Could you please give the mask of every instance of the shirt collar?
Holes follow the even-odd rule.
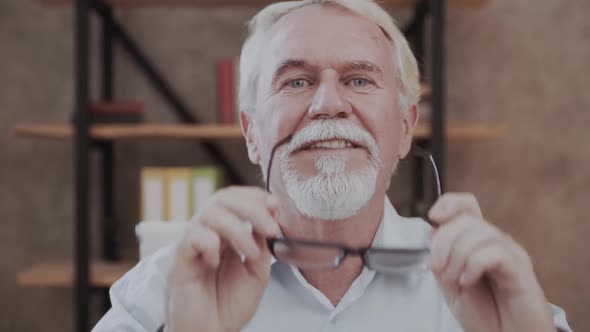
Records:
[[[296,267],[289,265],[289,268],[299,284],[309,291],[317,301],[330,311],[332,315],[336,315],[358,299],[365,291],[376,275],[375,271],[364,267],[360,274],[355,280],[336,308],[323,293],[307,282],[301,273]],[[380,223],[370,246],[377,247],[399,246],[404,244],[404,235],[397,232],[401,230],[400,226],[403,221],[389,200],[385,197],[383,214]],[[272,263],[276,261],[273,256]]]

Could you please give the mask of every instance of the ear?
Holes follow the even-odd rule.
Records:
[[[402,114],[402,126],[399,149],[399,159],[403,159],[408,154],[411,147],[414,133],[418,120],[419,116],[418,105],[414,104],[409,110]]]
[[[253,123],[249,117],[244,111],[240,111],[240,123],[243,135],[245,137],[248,154],[250,161],[254,164],[259,164],[260,160],[260,154],[257,146],[254,137]]]

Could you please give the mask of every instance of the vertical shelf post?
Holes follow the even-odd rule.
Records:
[[[75,32],[74,36],[75,52],[75,110],[76,114],[74,147],[75,155],[75,191],[74,195],[75,217],[75,241],[74,253],[75,261],[75,284],[74,291],[75,331],[82,332],[89,331],[89,214],[89,148],[90,148],[88,115],[89,83],[89,10],[90,0],[75,0]]]
[[[417,60],[421,77],[424,75],[425,63],[425,26],[427,14],[429,10],[429,4],[427,0],[417,2],[414,9],[414,18],[406,32],[411,35],[407,36],[407,37],[411,38],[413,50]],[[422,215],[424,211],[420,211],[425,199],[424,190],[424,162],[422,157],[413,157],[413,182],[414,186],[413,191],[413,199],[411,203],[411,211],[412,215]],[[413,144],[421,145],[428,139],[424,140],[418,140]]]
[[[445,113],[445,104],[444,63],[445,59],[444,38],[446,0],[430,0],[432,20],[431,29],[432,27],[432,70],[432,119],[432,135],[431,146],[433,157],[439,169],[441,184],[444,189],[445,179],[444,157],[445,137],[444,133]]]
[[[102,198],[101,220],[100,221],[102,236],[102,258],[107,262],[119,260],[118,253],[117,232],[115,186],[115,159],[114,142],[106,140],[99,142],[99,150],[101,154],[101,180],[102,186],[101,190]],[[102,19],[101,24],[102,31],[101,36],[101,99],[106,102],[114,100],[114,40],[113,29],[109,20],[112,19],[113,11],[111,7],[105,6],[104,13],[110,19]],[[106,313],[111,306],[108,289],[102,289],[102,293],[103,311]]]

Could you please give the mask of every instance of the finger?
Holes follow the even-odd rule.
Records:
[[[464,216],[457,219],[453,222],[445,225],[437,230],[434,235],[431,246],[431,261],[430,263],[432,271],[437,274],[446,269],[453,244],[461,233],[465,232],[468,228],[473,226],[477,222],[471,219],[473,218]]]
[[[270,252],[268,248],[266,238],[259,235],[254,235],[256,243],[261,251],[261,254],[258,259],[254,260],[248,260],[244,263],[249,272],[262,282],[266,284],[270,275],[270,271],[271,263],[270,265],[271,256]]]
[[[477,217],[482,217],[482,213],[477,200],[473,194],[469,193],[444,193],[437,201],[430,210],[428,215],[429,219],[438,224],[443,224],[462,214],[471,215]]]
[[[224,208],[229,210],[241,219],[250,221],[255,231],[268,237],[279,236],[281,232],[277,221],[274,216],[275,212],[278,207],[278,201],[275,197],[264,191],[250,188],[237,188],[227,192],[223,198],[219,200],[219,204]]]
[[[233,214],[223,209],[212,209],[201,219],[201,223],[216,232],[221,238],[229,243],[239,254],[243,253],[248,259],[256,259],[260,254],[260,250],[254,240],[251,224],[243,221]]]
[[[458,284],[460,276],[470,256],[479,248],[485,246],[490,242],[495,241],[500,242],[502,237],[501,233],[484,222],[479,222],[475,221],[468,229],[459,235],[453,243],[451,249],[448,264],[441,273],[443,281],[448,284]]]
[[[189,227],[184,237],[179,246],[178,250],[181,258],[191,266],[193,262],[204,263],[206,266],[214,269],[218,267],[220,260],[220,255],[221,241],[219,237],[216,233],[204,226],[193,222]]]
[[[494,283],[498,287],[505,291],[511,292],[515,294],[519,292],[524,291],[535,286],[529,282],[535,278],[530,259],[524,250],[518,244],[508,237],[504,237],[504,241],[496,241],[488,245],[483,247],[472,255],[467,262],[464,270],[459,280],[460,285],[464,287],[471,287],[480,281],[484,276],[488,276]]]
[[[486,273],[499,268],[504,262],[506,254],[503,249],[502,246],[497,243],[490,243],[490,244],[481,248],[470,256],[466,262],[464,270],[459,279],[459,284],[463,287],[471,287],[478,283]]]

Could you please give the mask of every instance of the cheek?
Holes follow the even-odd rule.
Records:
[[[385,95],[380,98],[375,98],[375,96],[367,96],[367,98],[357,98],[354,104],[356,110],[358,110],[358,116],[363,124],[374,136],[378,144],[383,164],[386,169],[390,169],[397,160],[399,153],[399,146],[403,125],[403,120],[398,105],[397,99],[389,95]]]
[[[260,150],[263,155],[263,160],[265,155],[269,155],[274,145],[288,135],[293,133],[296,129],[300,121],[306,110],[302,102],[287,98],[270,98],[258,109],[256,122],[258,123],[259,141]]]
[[[277,95],[267,102],[267,114],[266,116],[269,120],[267,124],[270,135],[274,140],[276,142],[286,136],[295,132],[302,119],[305,115],[309,107],[310,102],[307,94],[302,94],[288,97]]]

